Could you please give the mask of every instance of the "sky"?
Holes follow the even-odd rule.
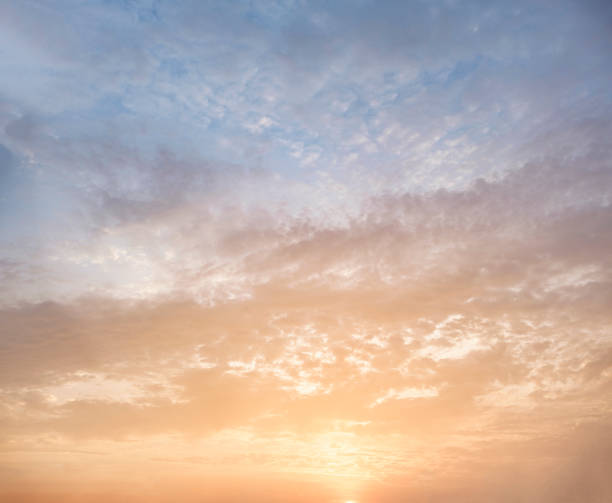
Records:
[[[0,0],[0,500],[9,502],[265,503],[603,503],[612,501],[612,178],[612,6],[604,0],[381,1]]]

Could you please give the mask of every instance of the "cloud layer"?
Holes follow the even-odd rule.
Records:
[[[0,72],[0,199],[0,480],[10,501],[171,501],[301,501],[358,502],[445,501],[603,502],[612,498],[608,474],[612,468],[612,255],[612,120],[609,9],[603,2],[480,3],[258,2],[241,3],[161,2],[34,2],[0,5]]]

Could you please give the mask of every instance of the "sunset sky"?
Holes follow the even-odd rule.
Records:
[[[10,503],[610,503],[612,493],[612,3],[605,0],[472,1],[304,0],[195,1],[145,0],[0,0],[0,501]]]

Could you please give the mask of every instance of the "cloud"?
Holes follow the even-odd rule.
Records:
[[[170,492],[202,499],[204,478],[215,487],[211,499],[285,501],[603,501],[609,499],[609,396],[612,386],[610,337],[612,190],[608,9],[598,2],[553,4],[351,3],[250,2],[227,5],[192,2],[95,2],[75,8],[61,2],[0,5],[3,81],[0,87],[0,343],[0,480],[18,480],[12,499],[49,501],[58,480],[73,488],[74,500],[137,498],[163,501]],[[16,494],[36,482],[41,494]],[[303,493],[293,489],[294,475],[304,484]],[[146,480],[160,480],[153,491]]]
[[[527,167],[497,182],[480,182],[467,191],[377,198],[350,227],[320,230],[310,223],[282,230],[274,227],[274,219],[264,219],[264,228],[217,229],[215,253],[226,263],[230,275],[243,291],[244,296],[201,305],[185,298],[134,302],[91,298],[69,305],[50,303],[4,308],[4,385],[18,388],[70,382],[81,371],[137,381],[147,375],[163,389],[173,389],[174,401],[154,395],[123,404],[73,397],[77,401],[60,406],[46,405],[55,419],[38,423],[41,428],[58,429],[67,434],[116,435],[147,430],[197,432],[240,426],[312,431],[325,430],[333,420],[356,421],[362,431],[445,432],[485,417],[502,417],[505,405],[494,405],[507,388],[526,386],[525,421],[565,403],[583,421],[580,411],[592,399],[585,390],[601,387],[610,379],[600,352],[608,347],[600,335],[609,321],[607,312],[610,290],[607,228],[612,217],[607,204],[609,171],[561,162]],[[369,405],[394,388],[435,387],[437,395],[387,400],[375,407]],[[171,274],[180,279],[183,293],[194,279],[204,289],[214,277],[204,267],[187,274],[179,265]],[[91,417],[117,418],[94,429]],[[541,197],[541,185],[547,184],[546,197]],[[226,403],[217,411],[214,403]]]

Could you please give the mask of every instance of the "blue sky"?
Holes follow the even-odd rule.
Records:
[[[357,213],[364,199],[386,193],[461,190],[478,178],[491,179],[560,150],[579,151],[581,145],[569,145],[558,131],[564,124],[609,117],[610,97],[609,12],[604,3],[546,2],[384,2],[378,6],[368,2],[2,2],[0,113],[3,173],[3,253],[11,258],[26,246],[43,261],[54,241],[75,242],[99,234],[101,225],[122,225],[122,219],[141,218],[135,205],[174,207],[187,197],[202,200],[222,192],[212,186],[223,185],[229,199],[251,204],[338,222]],[[110,217],[104,199],[132,207]]]

